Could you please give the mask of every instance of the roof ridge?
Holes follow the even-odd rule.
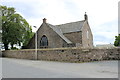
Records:
[[[53,25],[57,27],[58,26],[64,25],[67,24],[79,22],[84,22],[86,20],[82,20],[80,21],[70,22],[62,24],[55,25]]]

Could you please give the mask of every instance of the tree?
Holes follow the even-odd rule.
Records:
[[[28,23],[20,14],[16,13],[15,9],[12,7],[8,7],[8,8],[5,6],[1,6],[2,16],[2,41],[4,45],[6,51],[7,49],[8,51],[8,46],[10,43],[12,49],[14,44],[19,44],[20,46],[20,43],[23,43],[23,46],[27,45],[27,44],[32,36],[33,35],[31,27]]]
[[[115,40],[114,45],[116,46],[120,46],[120,34],[117,36],[115,36]]]

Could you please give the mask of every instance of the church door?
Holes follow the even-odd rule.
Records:
[[[40,43],[40,47],[43,48],[47,48],[48,46],[48,40],[46,36],[44,34],[41,38]]]

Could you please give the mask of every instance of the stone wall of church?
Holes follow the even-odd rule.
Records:
[[[80,31],[76,32],[66,33],[64,35],[72,42],[75,44],[75,47],[77,43],[79,45],[76,47],[82,46],[82,32]]]
[[[93,61],[108,60],[120,60],[120,48],[106,49],[88,49],[72,48],[58,48],[54,49],[38,49],[37,52],[37,59],[40,60],[54,61],[58,61],[73,62],[86,62]],[[3,54],[4,57],[14,58],[23,59],[30,59],[34,60],[35,58],[35,49],[29,49],[27,50],[12,50],[4,51]]]
[[[57,48],[62,47],[65,42],[62,38],[61,40],[61,37],[57,34],[56,33],[54,30],[49,27],[48,26],[46,23],[43,23],[40,27],[38,31],[37,32],[37,47],[38,49],[41,48],[40,45],[40,41],[43,35],[45,35],[47,37],[48,41],[48,48]],[[31,39],[27,46],[26,45],[26,49],[35,49],[35,37],[36,39],[35,34],[32,39],[31,37]]]
[[[30,40],[27,46],[26,45],[24,49],[35,49],[35,34]]]
[[[43,35],[45,35],[47,37],[48,41],[48,48],[58,48],[62,47],[63,43],[63,39],[51,28],[45,23],[43,23],[41,27],[39,29],[37,33],[37,42],[38,46],[37,44],[38,48],[40,48],[40,41]]]
[[[93,45],[93,36],[90,28],[88,22],[86,22],[86,25],[85,23],[82,29],[82,43],[83,45],[81,46],[86,47],[91,47],[92,49]]]

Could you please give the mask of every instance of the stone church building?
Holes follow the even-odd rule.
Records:
[[[40,48],[53,48],[68,47],[83,47],[87,48],[86,47],[90,48],[93,47],[93,37],[88,21],[88,17],[86,13],[85,13],[84,17],[85,19],[81,21],[74,22],[58,25],[54,25],[47,23],[46,19],[44,17],[43,22],[40,27],[37,31],[35,35],[32,37],[30,41],[26,47],[29,49],[34,49],[37,45],[38,50]],[[36,41],[37,43],[34,42]],[[37,36],[37,40],[36,38]]]

